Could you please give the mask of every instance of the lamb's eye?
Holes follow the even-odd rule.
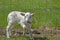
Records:
[[[26,16],[28,16],[27,14]]]

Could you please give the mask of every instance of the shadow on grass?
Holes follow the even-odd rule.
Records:
[[[34,40],[50,40],[46,37],[34,37]]]

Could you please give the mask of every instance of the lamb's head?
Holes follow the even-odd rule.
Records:
[[[31,17],[33,16],[33,12],[32,14],[28,12],[25,14],[25,19],[27,23],[31,23]]]
[[[30,23],[31,23],[31,17],[35,14],[28,12],[27,12],[23,15],[25,18],[25,22]]]

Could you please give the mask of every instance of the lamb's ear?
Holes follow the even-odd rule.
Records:
[[[25,16],[25,13],[21,13],[22,16]]]
[[[31,16],[34,16],[34,13],[32,13]]]

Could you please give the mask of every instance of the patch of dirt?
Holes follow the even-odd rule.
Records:
[[[60,35],[60,29],[58,28],[53,28],[43,27],[39,29],[34,28],[36,29],[31,29],[32,33],[33,36],[35,37],[39,37],[42,36],[40,37],[47,36],[53,36]],[[23,36],[22,32],[23,34],[22,30],[23,32],[23,30],[19,28],[15,29],[13,29],[12,32],[12,36],[14,37],[19,36]],[[0,27],[0,37],[6,37],[6,28],[2,27]],[[25,36],[28,36],[29,34],[29,32],[27,30],[25,33]]]

